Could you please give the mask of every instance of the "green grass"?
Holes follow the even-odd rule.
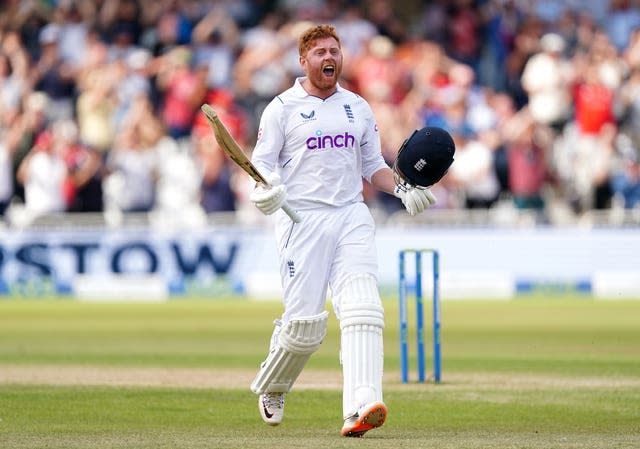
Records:
[[[325,448],[640,448],[640,301],[595,301],[577,298],[535,298],[510,301],[444,301],[442,313],[443,383],[400,385],[396,302],[386,299],[387,327],[385,331],[385,399],[391,411],[386,426],[357,440],[340,438],[341,392],[337,389],[299,389],[288,396],[285,421],[275,429],[264,425],[258,416],[255,396],[246,388],[170,387],[99,385],[62,385],[1,382],[3,369],[20,367],[28,371],[59,367],[98,367],[114,369],[146,368],[231,370],[253,372],[264,357],[272,320],[280,313],[279,303],[232,300],[177,300],[162,304],[84,304],[69,300],[0,300],[0,448]],[[338,371],[338,327],[332,314],[327,338],[306,369],[329,377]]]

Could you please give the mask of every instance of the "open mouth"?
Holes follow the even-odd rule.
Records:
[[[333,76],[335,73],[335,66],[330,64],[327,65],[322,68],[322,70],[323,74],[328,77],[333,77]]]

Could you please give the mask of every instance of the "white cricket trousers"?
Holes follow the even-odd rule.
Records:
[[[328,207],[316,210],[307,210],[300,213],[302,220],[295,225],[285,213],[279,212],[276,227],[283,295],[284,311],[281,319],[284,324],[296,317],[317,315],[324,310],[328,289],[334,292],[340,292],[345,280],[352,274],[371,274],[376,280],[378,275],[377,254],[375,243],[375,224],[367,206],[360,202],[338,208]]]

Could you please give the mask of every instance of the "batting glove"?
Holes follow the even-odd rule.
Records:
[[[286,199],[286,186],[282,184],[279,174],[273,173],[266,177],[270,185],[266,187],[260,183],[251,194],[249,197],[256,207],[266,215],[270,215],[282,207]]]
[[[427,187],[419,187],[397,186],[394,193],[396,197],[400,198],[408,213],[413,216],[423,212],[423,211],[437,203],[437,199]]]

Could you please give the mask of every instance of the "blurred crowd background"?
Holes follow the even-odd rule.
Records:
[[[213,212],[232,211],[248,220],[257,213],[247,199],[252,183],[219,149],[199,109],[203,102],[211,104],[248,152],[254,146],[260,114],[267,103],[300,76],[296,39],[310,23],[333,23],[341,36],[345,60],[341,84],[368,99],[377,118],[385,157],[391,165],[400,146],[413,130],[428,125],[445,127],[458,145],[454,163],[445,179],[434,188],[440,209],[533,210],[540,221],[549,222],[552,216],[576,217],[593,210],[640,209],[640,0],[443,0],[397,2],[390,0],[216,0],[0,0],[0,221],[16,225],[32,222],[40,216],[70,212],[101,212],[115,223],[129,212],[153,213],[165,220],[201,224]],[[381,214],[394,214],[403,208],[399,200],[365,186],[365,200]]]

